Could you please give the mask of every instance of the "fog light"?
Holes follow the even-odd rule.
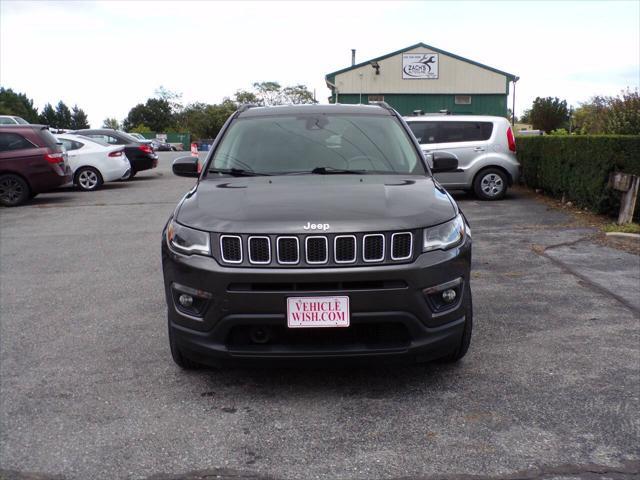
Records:
[[[456,298],[456,291],[452,289],[446,289],[442,294],[442,298],[444,302],[449,303],[453,302]]]
[[[191,295],[185,294],[181,294],[179,297],[179,301],[180,305],[186,308],[188,308],[192,306],[194,301],[193,297]]]

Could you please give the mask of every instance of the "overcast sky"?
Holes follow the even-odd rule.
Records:
[[[318,100],[326,104],[329,91],[324,82],[325,74],[350,65],[350,48],[356,48],[359,62],[421,42],[522,77],[517,86],[516,113],[520,113],[537,96],[559,96],[574,105],[596,94],[614,95],[627,86],[636,88],[640,82],[640,1],[498,2],[296,2],[172,2],[168,1],[50,2],[0,0],[0,85],[28,94],[39,109],[47,102],[55,103],[61,99],[70,106],[77,104],[87,112],[92,126],[99,127],[105,117],[124,118],[131,107],[148,99],[160,85],[183,94],[183,102],[217,102],[256,81],[275,80],[284,85],[303,83],[316,92]]]

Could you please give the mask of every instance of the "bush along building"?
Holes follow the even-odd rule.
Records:
[[[329,99],[330,103],[365,104],[377,101],[386,101],[403,115],[409,115],[415,112],[434,113],[444,110],[457,114],[467,114],[507,116],[510,83],[514,83],[519,79],[515,75],[499,70],[422,43],[411,46],[361,63],[355,64],[355,50],[352,50],[352,66],[325,75],[326,82],[332,93]]]

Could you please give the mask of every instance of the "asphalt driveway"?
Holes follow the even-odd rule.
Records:
[[[602,247],[590,241],[593,230],[571,227],[571,219],[518,191],[502,202],[486,203],[461,194],[457,196],[471,222],[474,245],[473,283],[475,328],[470,352],[458,366],[430,365],[360,369],[181,371],[171,361],[168,349],[160,260],[160,231],[179,198],[194,182],[170,175],[169,164],[176,154],[162,154],[160,168],[90,194],[67,190],[37,197],[30,206],[0,210],[0,468],[2,478],[134,479],[217,478],[438,478],[472,474],[497,478],[525,471],[532,478],[632,478],[640,473],[640,257]]]

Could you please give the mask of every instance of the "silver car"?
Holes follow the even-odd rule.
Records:
[[[432,155],[436,152],[447,152],[458,158],[458,169],[452,172],[436,173],[435,177],[446,189],[474,191],[479,198],[485,200],[497,200],[503,198],[508,188],[518,179],[520,167],[516,157],[515,139],[510,125],[506,118],[493,116],[449,115],[404,117],[425,154],[428,162],[432,165]]]

